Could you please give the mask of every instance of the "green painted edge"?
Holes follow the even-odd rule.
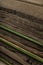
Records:
[[[11,64],[3,58],[0,57],[0,61],[1,61],[8,65],[13,65]]]
[[[17,35],[21,37],[34,43],[35,44],[39,44],[37,45],[43,46],[43,43],[40,42],[36,40],[31,38],[31,37],[24,35],[14,30],[13,30],[6,26],[2,25],[0,25],[0,29],[1,28],[8,31]]]
[[[4,43],[10,46],[23,53],[33,58],[42,63],[43,63],[43,58],[40,57],[24,49],[8,41],[2,38],[0,38],[1,41],[6,42]]]

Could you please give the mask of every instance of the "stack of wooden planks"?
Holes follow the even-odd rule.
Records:
[[[43,63],[43,3],[39,1],[37,4],[37,0],[35,3],[30,0],[29,1],[27,0],[28,1],[24,0],[19,1],[21,0],[8,0],[10,1],[6,0],[2,0],[4,1],[1,1],[0,12],[0,25],[1,23],[0,28],[0,47],[1,51],[0,52],[1,56],[0,60],[5,62],[6,64],[11,65],[42,65]]]

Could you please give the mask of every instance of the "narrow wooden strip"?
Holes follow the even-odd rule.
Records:
[[[2,41],[6,44],[11,46],[21,52],[37,60],[41,62],[42,64],[43,62],[43,58],[40,57],[24,49],[8,41],[2,38],[0,38],[0,41]]]
[[[0,25],[0,29],[1,28],[8,31],[13,33],[19,36],[32,42],[35,44],[37,44],[41,46],[43,46],[43,43],[38,42],[40,41],[35,40],[28,36],[26,36],[16,31],[11,29],[8,27],[4,25]]]
[[[0,46],[1,52],[5,53],[5,54],[14,59],[20,63],[24,65],[30,65],[28,63],[24,61],[21,57],[18,57],[20,56],[15,53],[9,50],[4,47]]]

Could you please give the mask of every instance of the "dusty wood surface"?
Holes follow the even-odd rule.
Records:
[[[29,65],[29,64],[25,62],[22,58],[23,57],[19,57],[19,55],[10,51],[7,49],[3,47],[0,47],[1,51],[2,52],[9,56],[10,57],[16,60],[20,63],[24,65]]]
[[[28,1],[24,0],[22,0],[27,2],[23,2],[16,0],[1,0],[0,5],[6,9],[0,10],[0,22],[2,25],[6,25],[8,27],[13,30],[17,30],[16,31],[26,35],[27,36],[29,36],[35,39],[35,40],[39,40],[38,41],[43,43],[43,6],[39,6],[39,5],[43,5],[43,1],[37,0],[38,1],[34,0],[33,1],[31,0],[26,0]],[[21,47],[22,47],[22,48],[27,50],[43,58],[43,48],[39,46],[34,44],[31,42],[21,38],[15,35],[5,31],[1,29],[0,28],[1,33],[0,34],[1,37]],[[31,63],[31,59],[30,61],[28,59],[27,57],[17,52],[15,53],[11,51],[13,50],[14,52],[14,49],[10,49],[9,47],[6,47],[7,46],[2,44],[2,46],[5,46],[3,47],[1,47],[1,51],[13,59],[19,62],[24,65],[31,65]],[[34,63],[34,59],[33,61],[32,59],[32,65],[41,65],[35,61]],[[12,65],[21,65],[16,62],[10,59],[9,59],[10,63],[11,61],[15,63]],[[8,57],[5,57],[5,55],[1,55],[6,58],[7,58],[6,61],[7,59],[8,61]],[[28,62],[29,61],[30,62],[30,63],[30,64],[26,62]],[[0,44],[1,46],[1,42]],[[32,3],[29,3],[30,2]]]
[[[16,39],[15,38],[14,39],[11,37],[10,33],[8,33],[9,35],[6,35],[5,37],[4,33],[0,34],[1,37],[13,43],[13,44],[16,44],[17,46],[20,46],[22,48],[28,51],[29,51],[41,57],[43,57],[43,52],[42,52],[43,48],[41,48],[39,46],[37,47],[38,46],[33,44],[33,47],[31,45],[30,46],[28,46],[24,44],[27,44],[27,43],[26,43],[25,42],[23,43],[23,41],[20,43],[20,40],[18,36],[18,41],[16,41],[17,40],[17,36]],[[31,44],[31,42],[30,43],[28,42],[28,44]],[[0,31],[3,32],[3,31]],[[41,49],[41,52],[40,49]],[[15,37],[14,35],[13,35]],[[6,33],[7,33],[7,32]],[[10,36],[9,36],[10,35]],[[31,46],[31,47],[30,46]],[[35,49],[36,48],[36,49]],[[39,50],[38,50],[39,49]]]
[[[0,11],[1,13],[0,17],[2,18],[0,18],[1,24],[2,24],[7,26],[13,30],[15,29],[17,31],[26,35],[27,36],[29,36],[41,42],[43,42],[43,20],[37,19],[38,18],[33,19],[35,18],[33,17],[28,16],[31,18],[27,19],[25,18],[27,17],[23,18],[23,15],[19,13],[16,14],[18,15],[13,14],[15,15],[2,11]],[[24,16],[25,16],[25,15],[24,14]],[[10,25],[10,26],[9,27],[9,25]]]
[[[1,6],[5,7],[5,8],[10,8],[10,9],[13,9],[22,12],[22,13],[25,13],[25,14],[32,15],[36,17],[43,19],[43,6],[42,7],[41,6],[33,5],[33,4],[25,3],[25,2],[22,2],[17,0],[1,0]],[[43,4],[43,1],[37,1],[35,0],[34,2],[41,3]],[[33,1],[32,2],[33,2]]]
[[[7,61],[10,61],[10,62],[12,65],[22,65],[22,64],[17,63],[18,62],[8,57],[6,55],[1,53],[1,56],[4,58],[4,56]],[[35,64],[40,65],[40,64],[42,65],[40,62],[38,62],[29,57],[27,57],[27,59],[26,60],[28,64],[30,64],[30,65],[35,65]],[[23,55],[21,55],[22,58],[26,58]],[[8,47],[6,47],[7,49]],[[20,53],[19,56],[20,56]],[[18,53],[17,53],[18,54]],[[23,57],[22,56],[23,56]],[[33,63],[34,62],[34,63]]]
[[[21,1],[28,2],[29,4],[29,2],[38,4],[42,4],[43,6],[43,0],[21,0]],[[19,1],[20,1],[20,0],[19,0]]]

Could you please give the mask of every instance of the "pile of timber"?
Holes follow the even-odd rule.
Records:
[[[14,65],[42,65],[43,63],[43,0],[42,2],[40,1],[36,2],[38,1],[34,1],[28,0],[30,1],[26,0],[28,1],[24,0],[19,1],[21,0],[8,0],[10,1],[6,0],[2,0],[4,1],[1,1],[0,12],[0,25],[1,23],[0,28],[0,41],[1,39],[0,43],[1,41],[0,45],[1,53],[1,58],[0,59],[5,62],[5,63],[9,65],[9,64]]]

